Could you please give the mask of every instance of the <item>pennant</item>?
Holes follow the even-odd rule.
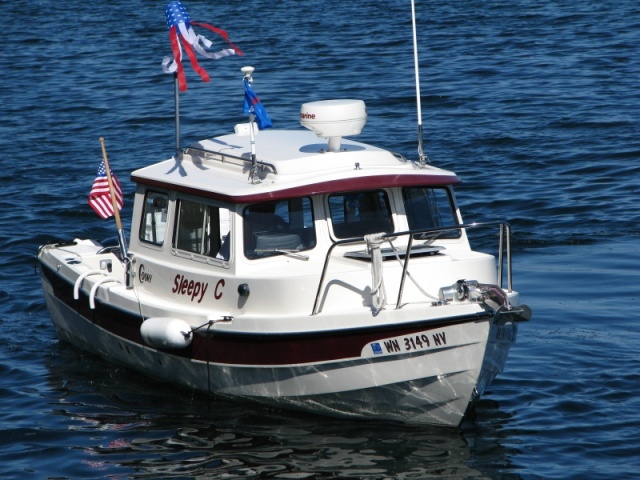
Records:
[[[249,79],[245,77],[244,80],[245,89],[244,108],[244,113],[254,113],[257,124],[260,130],[273,127],[268,114],[262,103],[253,90],[250,84]]]
[[[184,5],[179,1],[171,1],[167,6],[165,11],[173,57],[165,57],[162,62],[163,72],[168,73],[177,73],[180,91],[187,91],[187,83],[182,64],[182,49],[184,48],[193,68],[206,83],[210,80],[209,74],[199,64],[195,52],[208,59],[217,59],[232,55],[243,55],[243,52],[239,49],[229,40],[227,32],[210,24],[192,21]],[[205,28],[220,36],[231,46],[216,52],[211,52],[206,49],[211,47],[212,42],[205,37],[196,33],[191,26],[197,26]]]

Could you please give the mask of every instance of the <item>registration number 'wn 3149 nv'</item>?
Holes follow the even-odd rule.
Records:
[[[423,333],[382,340],[377,342],[370,343],[373,355],[379,355],[408,352],[420,350],[425,350],[430,348],[443,346],[447,344],[446,332],[443,331],[426,334],[428,333]]]

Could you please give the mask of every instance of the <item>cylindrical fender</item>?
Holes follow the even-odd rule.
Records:
[[[168,317],[151,317],[143,322],[140,329],[141,334],[145,342],[149,345],[155,348],[174,348],[178,349],[187,347],[191,342],[193,336],[191,327],[188,323],[180,319]]]

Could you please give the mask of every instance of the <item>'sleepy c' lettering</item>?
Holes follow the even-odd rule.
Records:
[[[217,283],[214,292],[214,297],[217,301],[218,300],[222,297],[223,293],[222,289],[225,285],[225,281],[224,279],[220,279]]]
[[[197,298],[197,303],[201,303],[206,293],[208,287],[208,283],[186,279],[185,275],[177,274],[174,279],[174,286],[171,293],[188,296],[192,302]]]

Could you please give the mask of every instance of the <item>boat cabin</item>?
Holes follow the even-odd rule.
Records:
[[[434,302],[439,287],[469,276],[457,268],[455,259],[477,255],[482,267],[473,274],[488,283],[496,283],[495,263],[489,255],[471,252],[452,190],[460,179],[451,172],[415,162],[381,148],[332,135],[327,143],[314,132],[302,130],[254,130],[254,135],[246,135],[247,125],[233,133],[201,141],[186,148],[181,155],[133,172],[132,178],[137,187],[129,251],[133,256],[136,286],[157,298],[168,298],[173,302],[220,311],[229,316],[252,314],[314,314],[336,310],[371,308],[371,236],[387,234],[379,240],[385,270],[397,271],[396,280],[386,283],[387,299],[397,295],[402,281],[403,260],[410,247],[414,277],[427,287],[404,286],[403,301]],[[418,266],[426,261],[444,263],[450,275],[445,278],[428,278],[428,269]],[[418,291],[425,288],[433,293],[426,297]]]

